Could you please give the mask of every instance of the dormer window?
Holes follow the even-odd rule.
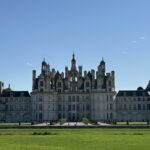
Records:
[[[58,82],[58,87],[61,88],[62,87],[61,82]]]
[[[43,85],[43,81],[40,81],[40,86],[43,87],[44,83]]]
[[[86,87],[89,87],[90,86],[89,82],[86,82]]]

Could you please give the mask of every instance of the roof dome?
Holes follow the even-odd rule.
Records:
[[[138,91],[142,91],[145,90],[141,87],[138,87],[137,89]]]
[[[105,62],[103,58],[102,57],[102,62],[101,60],[100,65],[105,65]]]
[[[47,65],[46,60],[45,62],[45,57],[43,61],[42,60],[42,65]]]

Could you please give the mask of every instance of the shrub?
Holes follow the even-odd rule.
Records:
[[[63,125],[66,121],[66,119],[65,118],[61,118],[59,121],[60,125]]]
[[[89,119],[86,117],[85,116],[82,120],[84,124],[88,124],[89,123]]]

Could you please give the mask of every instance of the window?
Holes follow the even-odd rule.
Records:
[[[42,111],[42,104],[39,104],[39,110]]]
[[[141,104],[138,104],[138,110],[141,110]]]
[[[43,119],[42,114],[43,113],[40,113],[39,116],[39,120],[42,121],[42,117]]]
[[[58,93],[61,93],[61,89],[58,89]]]
[[[90,92],[89,89],[86,89],[86,93],[89,93]]]
[[[63,111],[65,111],[65,105],[63,105]]]
[[[145,104],[143,104],[143,110],[145,110]]]
[[[77,101],[78,103],[79,101],[79,96],[76,97]]]
[[[42,101],[42,97],[40,95],[39,100],[41,103]]]
[[[61,111],[61,105],[59,103],[58,107],[58,111]]]
[[[61,82],[58,82],[58,87],[61,88],[62,84],[61,86]]]
[[[110,110],[112,110],[112,104],[110,104]]]
[[[71,111],[71,105],[68,105],[68,111]]]
[[[75,96],[72,97],[73,102],[75,102]]]
[[[133,107],[134,109],[135,111],[136,109],[136,105],[135,103]]]
[[[86,87],[89,87],[90,86],[89,82],[86,82]]]
[[[90,109],[90,107],[88,103],[86,108],[88,112]]]
[[[60,96],[58,96],[58,101],[61,102],[62,101],[62,97]]]
[[[111,81],[110,80],[108,84],[109,84],[110,87],[111,85]]]
[[[110,113],[110,119],[113,119],[113,115],[114,114]]]
[[[40,81],[40,86],[43,87],[43,81]]]
[[[68,102],[71,102],[71,96],[68,96]]]
[[[43,92],[43,89],[41,87],[40,92]]]
[[[75,112],[75,104],[73,104],[73,109]]]
[[[124,104],[124,110],[126,110],[126,104]]]
[[[63,118],[62,117],[61,113],[59,113],[58,116],[59,119]]]
[[[150,104],[147,104],[147,110],[150,110]]]

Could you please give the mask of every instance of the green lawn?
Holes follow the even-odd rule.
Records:
[[[19,122],[17,123],[0,123],[0,126],[19,126]],[[23,122],[22,124],[22,121],[20,125],[23,126],[31,126],[31,123],[27,122]]]
[[[150,148],[150,129],[24,129],[4,129],[0,129],[0,150],[142,150],[149,150]],[[43,135],[38,135],[38,134],[42,134]],[[49,134],[47,135],[44,134]]]
[[[129,122],[129,125],[147,125],[147,122]],[[127,122],[117,122],[117,125],[127,125]]]

